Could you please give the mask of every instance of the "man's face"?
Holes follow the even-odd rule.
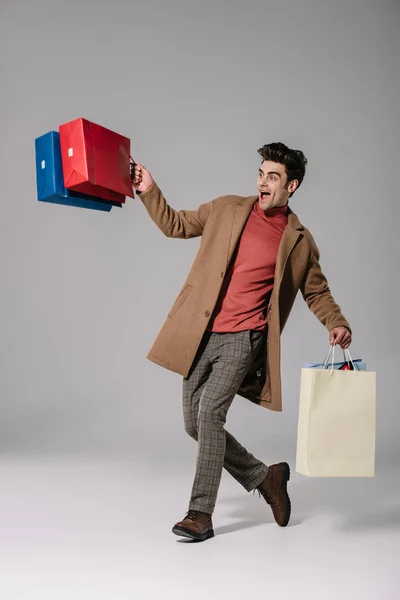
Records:
[[[259,170],[258,181],[259,205],[262,210],[266,210],[272,208],[286,205],[288,201],[290,193],[294,192],[298,185],[298,180],[293,180],[288,185],[285,165],[271,161],[264,161]]]

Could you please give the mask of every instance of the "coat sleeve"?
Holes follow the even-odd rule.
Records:
[[[202,235],[204,228],[206,222],[212,209],[213,202],[209,202],[200,206],[197,210],[182,210],[178,211],[169,206],[157,184],[154,181],[150,188],[145,192],[137,194],[144,205],[151,218],[158,227],[167,237],[187,239]]]
[[[311,248],[307,268],[300,287],[301,293],[309,308],[323,325],[330,331],[336,327],[346,327],[351,333],[351,329],[349,324],[343,315],[339,306],[333,299],[326,277],[323,273],[319,262],[320,254],[319,250],[311,234],[307,232],[310,240]]]

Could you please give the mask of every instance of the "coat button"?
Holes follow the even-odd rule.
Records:
[[[221,275],[221,278],[225,277],[224,276],[224,272],[222,271],[220,275]]]
[[[204,314],[205,314],[206,317],[209,317],[210,315],[210,313],[207,309]]]

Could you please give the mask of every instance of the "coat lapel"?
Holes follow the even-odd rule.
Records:
[[[241,234],[255,202],[257,200],[257,196],[251,196],[246,198],[242,198],[236,205],[234,213],[228,250],[226,265],[227,267],[231,260]]]
[[[304,229],[296,215],[289,208],[288,221],[287,227],[285,228],[278,251],[275,273],[275,277],[274,296],[278,295],[284,272],[291,253]]]

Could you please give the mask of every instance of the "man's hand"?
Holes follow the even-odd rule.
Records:
[[[153,183],[153,179],[149,171],[144,167],[138,163],[134,162],[131,166],[131,180],[133,188],[138,192],[144,192],[148,190]]]
[[[352,341],[352,336],[350,332],[344,327],[336,327],[330,331],[329,337],[331,345],[339,345],[343,349],[348,349]]]

